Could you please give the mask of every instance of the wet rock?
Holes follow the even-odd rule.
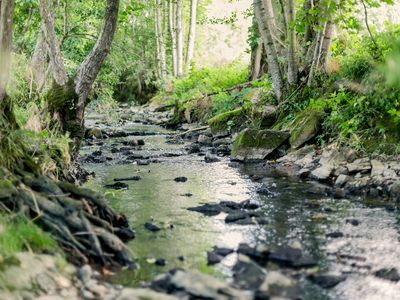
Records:
[[[400,281],[400,275],[396,268],[392,268],[388,269],[384,268],[374,272],[374,275],[380,278],[396,282]]]
[[[261,207],[261,205],[258,201],[251,199],[247,200],[246,200],[240,203],[241,208],[249,210],[253,210],[257,209]]]
[[[312,274],[308,276],[308,279],[312,282],[322,287],[322,288],[329,289],[334,287],[344,280],[346,280],[346,277],[342,275],[324,274]]]
[[[358,226],[360,223],[360,221],[356,219],[346,219],[346,224],[350,224],[354,226]]]
[[[148,230],[153,232],[157,232],[161,230],[162,229],[158,226],[152,223],[146,222],[144,225],[144,227]]]
[[[220,247],[214,246],[213,251],[216,254],[220,256],[224,257],[234,252],[234,250],[230,248]]]
[[[191,197],[194,195],[191,193],[184,193],[186,194],[182,194],[181,196],[187,197]]]
[[[310,176],[314,179],[318,180],[319,181],[327,181],[331,175],[334,169],[333,166],[329,165],[323,165],[312,171]]]
[[[326,234],[326,237],[331,238],[340,238],[344,236],[345,235],[341,232],[339,231],[336,231]]]
[[[117,189],[115,190],[122,189],[128,189],[129,187],[129,185],[125,183],[121,182],[115,182],[117,183],[105,185],[104,187],[110,189]]]
[[[235,223],[241,220],[246,219],[253,217],[262,217],[262,214],[259,212],[252,212],[242,211],[238,211],[236,212],[232,212],[227,215],[225,219],[225,222],[228,223]]]
[[[138,166],[145,166],[150,164],[152,162],[149,160],[137,160],[136,163]]]
[[[337,187],[341,188],[341,187],[345,186],[345,184],[349,181],[350,177],[348,175],[344,175],[342,174],[338,176],[336,180],[334,185]]]
[[[347,168],[350,174],[363,173],[369,172],[371,169],[371,163],[369,158],[361,158],[363,159],[358,159],[354,161],[354,162],[347,165]]]
[[[105,156],[97,156],[89,155],[82,160],[86,163],[93,163],[97,164],[104,163],[108,160],[107,159]]]
[[[91,279],[93,275],[93,271],[90,265],[85,265],[79,269],[78,274],[79,279],[85,284],[87,282]]]
[[[219,204],[223,210],[223,211],[228,212],[230,212],[232,210],[238,210],[242,208],[243,208],[242,203],[233,201],[221,201]]]
[[[269,260],[282,266],[294,268],[306,268],[313,267],[317,265],[317,261],[313,258],[307,254],[303,254],[301,249],[285,246],[287,247],[282,247],[273,252],[271,252],[269,256]]]
[[[237,262],[234,266],[232,270],[234,273],[234,280],[235,286],[240,287],[238,288],[244,289],[257,290],[263,282],[266,275],[265,271],[262,268],[245,256],[239,256]]]
[[[231,147],[228,145],[221,145],[216,148],[216,153],[221,154],[219,155],[227,156],[231,154]]]
[[[287,141],[290,135],[288,132],[270,130],[266,130],[246,129],[239,134],[235,140],[232,149],[232,158],[236,159],[241,161],[263,160],[271,153],[278,148],[286,141]]]
[[[223,257],[219,255],[212,251],[208,251],[210,252],[207,252],[207,264],[210,265],[214,265],[220,263],[222,261]]]
[[[264,265],[267,263],[269,256],[270,253],[268,249],[265,245],[259,245],[256,247],[252,247],[246,243],[240,243],[237,250],[237,253],[245,255],[262,265]]]
[[[115,178],[114,181],[137,181],[141,180],[141,177],[139,176],[131,176],[133,177],[119,178]]]
[[[258,194],[266,196],[270,196],[274,194],[265,186],[262,187],[256,190],[257,194]]]
[[[188,180],[187,177],[181,176],[183,177],[177,177],[173,180],[176,182],[184,183],[185,182]]]
[[[126,146],[133,146],[131,147],[141,146],[145,145],[145,141],[142,139],[136,140],[138,139],[134,139],[130,140],[124,141],[121,143]]]
[[[95,156],[101,156],[102,155],[102,151],[100,150],[96,151],[95,151],[90,155]]]
[[[346,197],[346,192],[345,190],[340,188],[336,188],[335,190],[334,188],[333,194],[334,198],[338,199],[342,199]]]
[[[116,298],[111,298],[108,300],[145,300],[177,300],[180,299],[174,296],[156,292],[149,289],[139,289],[123,288]]]
[[[309,176],[311,172],[311,170],[307,168],[303,168],[298,172],[299,178],[304,179],[308,177],[309,177]]]
[[[222,113],[212,118],[208,121],[212,134],[216,136],[225,136],[234,130],[236,130],[242,125],[246,118],[244,108],[239,108],[234,110]]]
[[[398,200],[400,199],[400,180],[399,180],[395,182],[390,186],[389,191],[391,197]]]
[[[199,135],[197,142],[202,145],[209,146],[211,146],[212,142],[212,139],[209,137],[203,134]]]
[[[155,260],[155,265],[160,266],[165,266],[167,265],[167,261],[164,259],[160,258]]]
[[[220,160],[219,158],[214,155],[213,155],[209,153],[208,152],[205,156],[205,158],[204,158],[206,163],[210,163],[219,162]]]
[[[222,209],[220,205],[218,204],[208,204],[210,203],[202,205],[201,206],[188,208],[188,210],[198,212],[208,216],[214,216],[220,214],[222,211]]]
[[[141,154],[133,153],[129,151],[129,157],[128,155],[127,160],[139,160],[143,159],[144,160],[149,158],[149,156]]]
[[[103,137],[103,133],[101,129],[99,128],[91,128],[86,131],[85,136],[87,138],[91,138],[102,139]]]
[[[266,276],[255,295],[255,300],[276,299],[299,299],[299,295],[301,295],[301,290],[297,282],[292,278],[286,275],[279,271],[269,271]]]
[[[199,153],[201,150],[199,145],[195,143],[194,143],[192,144],[191,144],[188,150],[189,155],[190,154]]]
[[[115,232],[115,233],[122,241],[127,242],[135,238],[135,231],[127,227],[124,227]]]

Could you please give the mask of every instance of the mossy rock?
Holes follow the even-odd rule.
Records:
[[[289,141],[292,148],[296,149],[300,147],[310,140],[315,137],[320,129],[322,120],[324,115],[324,111],[312,109],[308,109],[303,111],[297,116],[295,120],[291,126],[291,136]]]
[[[217,134],[223,134],[232,132],[233,130],[237,128],[243,123],[246,118],[245,114],[245,110],[243,108],[239,108],[234,110],[222,113],[212,118],[208,121],[211,131],[214,135]]]
[[[248,129],[244,129],[237,137],[234,142],[231,155],[235,159],[243,161],[253,161],[266,159],[271,153],[282,145],[290,137],[289,133],[284,131],[266,130]]]

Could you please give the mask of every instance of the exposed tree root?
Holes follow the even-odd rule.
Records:
[[[91,262],[105,266],[134,266],[128,248],[123,243],[134,237],[134,232],[128,227],[128,223],[124,215],[115,213],[106,203],[103,197],[90,190],[81,188],[69,183],[57,182],[43,176],[35,176],[31,174],[25,174],[18,177],[14,175],[12,179],[8,178],[7,182],[11,183],[9,192],[3,191],[0,196],[0,210],[18,213],[34,221],[44,229],[50,232],[69,255],[72,260],[83,263]]]

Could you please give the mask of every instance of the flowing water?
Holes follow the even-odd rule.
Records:
[[[236,254],[229,255],[219,265],[212,267],[207,266],[206,252],[216,245],[234,248],[244,242],[251,244],[263,243],[272,249],[279,246],[300,242],[304,250],[318,259],[320,269],[347,275],[347,279],[328,292],[302,279],[304,299],[400,299],[400,284],[375,277],[372,273],[381,268],[395,267],[400,271],[400,253],[398,213],[390,207],[376,201],[372,204],[358,200],[338,200],[312,193],[316,184],[297,181],[275,175],[251,166],[230,167],[228,157],[216,163],[204,163],[204,157],[194,154],[186,154],[185,144],[168,144],[166,137],[175,133],[153,125],[145,125],[137,122],[126,122],[120,129],[129,132],[144,132],[143,136],[134,136],[145,140],[145,146],[133,153],[157,158],[157,162],[142,166],[124,163],[125,155],[110,152],[113,146],[122,147],[121,142],[133,137],[107,139],[102,146],[83,146],[82,155],[98,150],[113,159],[104,164],[84,164],[85,168],[97,174],[85,186],[106,194],[112,206],[126,215],[137,234],[135,239],[128,245],[142,268],[135,271],[121,271],[112,278],[114,282],[129,286],[136,286],[142,281],[149,281],[159,274],[176,267],[199,270],[221,278],[232,279],[231,266],[235,263]],[[186,209],[204,203],[226,200],[241,202],[248,199],[254,199],[262,203],[262,210],[269,221],[268,225],[246,226],[225,224],[223,213],[212,218]],[[114,178],[130,177],[140,175],[141,181],[129,181],[129,190],[107,190],[104,185],[113,183]],[[90,115],[88,119],[88,126],[110,127],[103,124],[103,116]],[[143,227],[145,222],[151,222],[163,228],[160,232],[150,232]],[[325,234],[339,230],[345,235],[337,239],[328,239]],[[259,195],[256,191],[261,185],[269,189],[268,195]],[[166,267],[155,265],[153,260],[161,258],[167,261]],[[267,176],[257,182],[250,179],[252,174]],[[345,221],[350,218],[356,218],[360,223],[357,227]],[[187,182],[175,182],[174,177],[187,176]]]

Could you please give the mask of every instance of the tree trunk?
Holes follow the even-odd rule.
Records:
[[[318,66],[318,62],[320,55],[322,45],[323,37],[323,33],[325,29],[326,25],[326,22],[325,24],[322,31],[318,32],[316,39],[315,46],[313,54],[313,58],[311,64],[309,73],[308,78],[307,84],[309,87],[311,86],[314,79],[315,71]]]
[[[86,58],[79,68],[77,74],[75,81],[76,88],[75,89],[76,94],[80,97],[76,108],[76,119],[80,124],[82,129],[84,129],[84,115],[87,97],[104,61],[109,53],[117,25],[119,8],[119,0],[107,0],[107,5],[105,11],[103,28],[102,29],[98,39],[91,53]]]
[[[176,8],[175,3],[171,0],[169,2],[169,28],[171,37],[172,49],[172,57],[173,75],[176,79],[177,75],[177,43],[176,36],[177,38],[176,31]]]
[[[158,43],[157,42],[158,46],[159,55],[158,55],[160,62],[160,70],[161,78],[163,81],[166,77],[167,68],[166,65],[166,55],[165,42],[163,24],[163,17],[161,12],[162,8],[162,4],[161,0],[156,0],[155,6],[156,22],[156,32]]]
[[[319,63],[318,65],[324,68],[326,67],[327,60],[333,34],[334,34],[335,25],[332,18],[330,18],[326,26],[324,33],[321,50],[320,58]]]
[[[195,43],[196,35],[197,14],[197,8],[198,0],[191,0],[190,17],[190,26],[189,30],[188,43],[186,61],[186,70],[189,71],[190,69],[190,65],[192,61],[194,54]]]
[[[39,34],[34,51],[32,58],[32,69],[33,79],[36,87],[36,91],[39,92],[41,91],[45,83],[46,79],[47,51],[47,47],[46,42],[41,32]]]
[[[62,53],[60,48],[60,44],[57,38],[55,31],[55,25],[54,16],[50,9],[48,0],[39,0],[39,9],[42,21],[41,23],[42,27],[42,32],[47,44],[50,58],[50,62],[53,74],[53,78],[56,83],[60,86],[64,86],[67,84],[68,78],[64,65]]]
[[[277,54],[270,31],[269,24],[265,19],[262,13],[262,6],[259,0],[254,0],[254,11],[257,21],[261,36],[264,44],[268,62],[268,68],[271,78],[275,94],[279,102],[281,100],[283,92],[283,81],[281,73]]]
[[[0,0],[0,106],[2,109],[6,96],[6,88],[9,78],[11,55],[12,30],[14,7],[14,0]]]
[[[156,58],[157,74],[159,78],[162,78],[161,55],[160,35],[159,31],[162,29],[160,29],[161,25],[159,23],[161,22],[159,18],[158,5],[158,0],[155,0],[154,3],[154,10],[153,8],[154,14],[154,26],[156,42]]]
[[[287,26],[286,24],[287,31],[288,49],[287,53],[288,69],[288,83],[292,85],[293,84],[297,83],[298,73],[298,67],[296,57],[296,42],[295,21],[296,17],[295,16],[295,0],[287,0]]]
[[[252,48],[251,61],[251,72],[250,81],[253,81],[259,78],[261,74],[262,61],[263,49],[263,45],[262,41],[259,41],[257,46],[253,49]]]
[[[181,78],[184,74],[183,69],[183,48],[184,44],[183,33],[183,0],[177,0],[177,6],[176,11],[177,9],[176,18],[176,25],[177,47],[177,76]]]

